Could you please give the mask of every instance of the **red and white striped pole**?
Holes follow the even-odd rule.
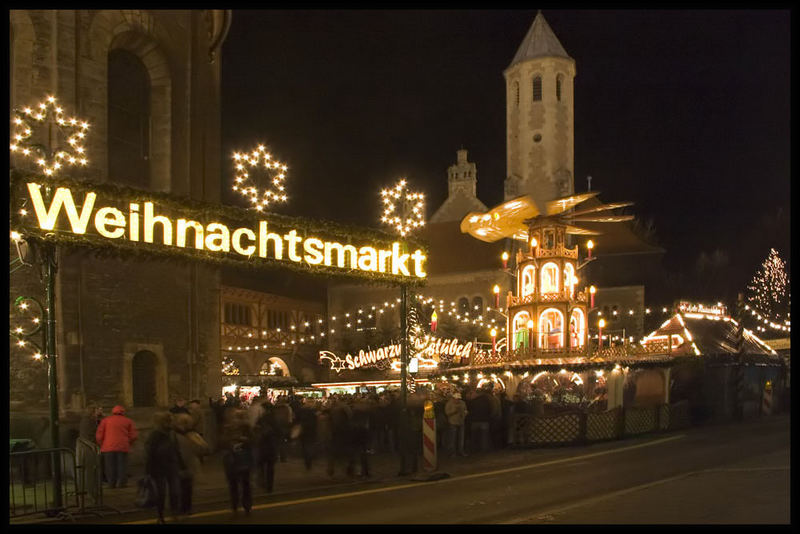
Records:
[[[430,401],[426,401],[424,407],[423,422],[422,420],[423,430],[423,466],[426,471],[435,471],[437,466],[436,427],[433,403]]]

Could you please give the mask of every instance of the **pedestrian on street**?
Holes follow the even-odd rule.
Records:
[[[335,472],[335,465],[342,462],[346,467],[346,473],[349,477],[354,475],[354,453],[351,423],[352,425],[352,409],[344,399],[332,399],[330,413],[330,419],[331,435],[329,448],[327,472],[329,477],[333,477]]]
[[[116,405],[112,410],[112,415],[101,420],[95,435],[96,442],[100,447],[100,451],[104,458],[104,465],[109,487],[125,487],[127,483],[127,459],[130,448],[138,436],[138,432],[132,420],[126,417],[124,406]]]
[[[448,421],[448,432],[447,447],[451,455],[457,454],[461,456],[466,456],[464,448],[464,440],[465,420],[468,412],[466,404],[462,399],[460,392],[455,392],[448,400],[445,406],[445,411]]]
[[[191,415],[181,413],[173,416],[173,425],[174,435],[178,446],[180,488],[180,513],[186,515],[191,514],[192,498],[193,489],[202,456],[209,454],[210,450],[207,443],[197,432],[192,429],[193,421]]]
[[[297,411],[297,419],[300,426],[300,433],[299,437],[304,463],[306,470],[311,470],[313,461],[316,451],[315,451],[317,439],[317,412],[314,399],[309,398],[305,398]]]
[[[358,456],[360,465],[360,476],[365,478],[370,476],[369,463],[369,447],[370,429],[369,424],[371,416],[372,407],[367,399],[363,398],[354,401],[352,408],[353,413],[351,431],[353,451],[354,454]]]
[[[165,499],[168,488],[169,494],[170,510],[173,516],[177,515],[181,507],[180,503],[179,454],[177,442],[173,435],[172,424],[172,415],[168,412],[158,412],[153,416],[154,427],[145,444],[145,473],[151,477],[155,485],[156,491],[156,508],[158,516],[158,523],[165,523],[164,516]]]
[[[290,435],[290,430],[294,421],[294,415],[292,409],[285,396],[281,396],[276,403],[274,416],[275,426],[277,433],[277,442],[279,459],[282,463],[287,461],[287,452]]]
[[[235,409],[226,413],[227,419],[222,433],[223,445],[225,450],[222,459],[230,494],[232,513],[236,514],[240,501],[246,513],[249,515],[252,505],[251,474],[254,462],[253,456],[251,432],[247,419],[246,412],[240,409]]]
[[[489,450],[490,437],[489,434],[491,415],[491,402],[488,398],[487,391],[482,388],[477,393],[468,406],[471,421],[470,428],[472,450],[475,451],[485,452]]]
[[[264,403],[263,409],[253,428],[253,434],[254,456],[257,479],[264,490],[269,493],[273,492],[275,468],[278,452],[278,435],[275,420],[275,407],[268,403]]]

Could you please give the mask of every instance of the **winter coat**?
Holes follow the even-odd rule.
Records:
[[[95,435],[96,440],[100,447],[101,452],[129,452],[131,444],[138,438],[138,432],[132,420],[126,417],[115,407],[112,415],[101,420]]]
[[[171,430],[166,432],[155,428],[150,434],[145,444],[145,471],[148,475],[155,476],[166,476],[177,475],[180,469],[180,464],[177,440],[173,439]]]
[[[480,394],[471,401],[470,400],[469,410],[471,421],[477,423],[485,423],[489,422],[491,415],[491,403],[486,394]]]
[[[211,453],[208,445],[197,432],[191,430],[185,433],[179,432],[175,432],[175,437],[183,467],[184,474],[193,477],[198,472],[200,465],[200,457]]]
[[[463,426],[464,424],[467,413],[467,407],[465,402],[460,399],[452,398],[447,401],[445,407],[445,411],[449,424],[455,426]]]

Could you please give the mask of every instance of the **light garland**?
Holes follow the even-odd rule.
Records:
[[[381,194],[384,210],[381,222],[393,225],[399,234],[404,237],[413,229],[424,226],[424,195],[420,193],[412,193],[406,189],[406,180],[402,179],[393,189],[383,189]]]
[[[16,339],[16,344],[20,349],[24,348],[28,348],[33,352],[32,357],[35,360],[44,360],[42,348],[37,344],[30,340],[31,337],[41,332],[43,327],[42,316],[43,318],[43,310],[39,302],[35,299],[25,296],[16,298],[14,305],[19,314],[19,321],[14,321],[16,325],[10,325],[10,336]]]
[[[89,128],[89,123],[73,117],[68,119],[64,117],[63,107],[59,106],[55,97],[49,95],[45,102],[40,103],[36,108],[28,107],[14,111],[15,116],[12,122],[15,126],[15,131],[11,137],[10,152],[20,154],[26,157],[35,159],[37,165],[46,176],[51,176],[55,174],[65,165],[88,165],[88,159],[83,145],[84,139]],[[29,121],[35,121],[36,125],[44,124],[48,116],[48,111],[52,111],[54,121],[58,127],[67,138],[67,142],[70,146],[69,150],[28,143],[34,133]]]
[[[233,156],[235,163],[236,175],[233,190],[239,192],[248,199],[257,211],[261,211],[272,202],[285,202],[288,198],[285,193],[284,182],[287,170],[287,166],[273,159],[266,149],[264,145],[260,145],[250,153],[244,153],[235,152]],[[260,168],[263,166],[271,174],[269,186],[259,187],[256,181],[252,179],[247,169],[252,168]]]

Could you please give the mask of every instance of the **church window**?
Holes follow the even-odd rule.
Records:
[[[533,101],[542,101],[542,77],[538,75],[533,78],[532,88],[533,90]]]
[[[144,65],[136,55],[123,49],[115,49],[108,54],[108,167],[109,177],[116,182],[135,187],[146,188],[150,186],[150,87],[149,75]]]
[[[561,101],[562,87],[563,75],[559,74],[556,79],[556,97],[558,101]]]
[[[482,314],[483,310],[483,301],[482,297],[478,296],[477,296],[472,299],[473,310],[476,315],[478,315]]]

